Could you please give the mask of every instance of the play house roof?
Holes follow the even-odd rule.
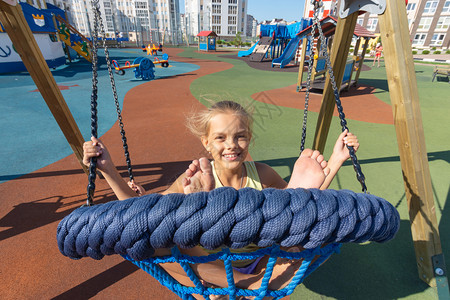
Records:
[[[197,34],[197,36],[202,37],[217,37],[217,34],[213,31],[201,31],[201,32]]]
[[[337,24],[337,19],[331,16],[328,16],[319,21],[322,28],[323,34],[327,37],[334,35]],[[355,27],[354,34],[357,38],[361,37],[366,38],[375,38],[376,36],[371,32],[364,27],[356,23]],[[301,38],[311,33],[312,27],[313,26],[309,26],[302,31],[297,34]],[[315,35],[318,35],[317,31]]]

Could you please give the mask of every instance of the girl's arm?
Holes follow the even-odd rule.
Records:
[[[266,164],[258,162],[255,162],[255,164],[263,189],[267,188],[271,188],[284,189],[287,187],[287,183],[273,168]]]
[[[117,170],[113,163],[109,153],[106,147],[99,139],[92,137],[90,141],[84,143],[83,148],[83,163],[89,167],[91,157],[97,157],[97,168],[102,174],[108,183],[119,200],[123,200],[137,196],[136,192],[133,191],[129,186],[123,179]]]
[[[330,173],[326,177],[324,182],[319,189],[327,189],[331,183],[340,168],[345,161],[351,157],[347,148],[347,145],[352,146],[356,152],[359,147],[359,143],[357,137],[353,134],[345,130],[339,136],[336,142],[334,147],[333,152],[328,162],[328,168],[330,169]]]

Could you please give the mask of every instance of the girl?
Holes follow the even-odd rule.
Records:
[[[371,66],[375,66],[375,62],[377,61],[378,62],[378,66],[376,67],[380,67],[380,59],[382,54],[383,48],[381,44],[382,43],[378,43],[375,50],[376,51],[375,56],[375,60],[374,58],[373,65]]]
[[[227,186],[237,189],[249,187],[261,190],[267,188],[315,188],[326,189],[345,160],[349,159],[349,155],[346,145],[352,146],[357,150],[359,146],[356,136],[346,131],[340,135],[334,147],[332,155],[327,163],[319,152],[308,149],[304,150],[296,162],[289,183],[285,182],[276,171],[266,164],[246,160],[250,143],[252,138],[252,119],[249,113],[238,103],[231,101],[222,101],[215,104],[210,108],[188,119],[188,128],[199,138],[211,157],[211,161],[204,157],[193,161],[186,170],[163,194],[174,193],[190,193],[200,191],[209,191],[218,187]],[[120,201],[135,196],[136,185],[128,186],[122,178],[113,164],[106,148],[99,140],[92,137],[92,141],[84,143],[84,162],[87,166],[91,157],[97,157],[97,166]],[[235,266],[234,278],[238,287],[245,288],[258,287],[262,278],[267,258],[255,261],[239,261]],[[218,261],[210,263],[194,265],[193,268],[200,278],[208,278],[209,284],[216,286],[227,287],[224,265]],[[294,263],[280,260],[274,269],[270,289],[276,289],[282,287],[288,279],[293,276],[293,272],[301,261]],[[166,271],[181,283],[189,286],[193,286],[181,267],[175,263],[169,263],[162,266]],[[206,250],[200,247],[195,247],[191,249],[181,249],[182,253],[195,256],[208,254]],[[257,246],[252,244],[242,249],[232,250],[239,252],[256,250]],[[156,255],[166,255],[171,253],[165,248],[157,251]],[[297,247],[283,250],[292,251],[300,251]]]

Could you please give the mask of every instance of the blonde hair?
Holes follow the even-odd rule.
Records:
[[[253,120],[250,113],[241,105],[233,101],[225,100],[227,101],[221,101],[214,104],[206,110],[201,111],[193,114],[187,118],[186,122],[186,126],[191,132],[193,134],[199,138],[207,136],[209,131],[209,126],[211,118],[218,114],[232,114],[240,117],[247,124],[247,128],[251,136],[252,133],[252,126]]]

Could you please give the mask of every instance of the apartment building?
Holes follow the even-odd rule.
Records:
[[[406,9],[412,47],[419,48],[429,48],[433,47],[445,49],[450,49],[450,0],[409,0],[406,5]],[[358,17],[357,23],[363,26],[374,33],[379,33],[378,18],[376,14],[365,13]],[[323,3],[324,4],[319,13],[319,18],[323,18],[327,15],[337,11],[339,1],[329,0],[324,0]],[[313,8],[309,1],[305,1],[305,17],[312,17]]]
[[[150,43],[168,42],[175,44],[181,43],[182,40],[178,0],[98,0],[99,4],[106,36],[110,38],[121,37],[125,37],[139,45]],[[74,27],[84,35],[88,37],[92,37],[93,15],[91,7],[91,2],[87,0],[48,0],[46,1],[66,10],[69,21]],[[27,0],[38,7],[43,0]]]
[[[248,0],[185,0],[185,14],[186,32],[188,36],[195,36],[201,31],[207,31],[212,30],[218,35],[220,39],[230,40],[236,36],[237,32],[241,32],[241,36],[245,37],[251,35],[247,31],[247,12]]]

